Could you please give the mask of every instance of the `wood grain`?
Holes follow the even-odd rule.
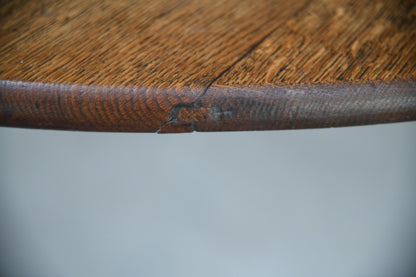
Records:
[[[278,0],[221,1],[217,0],[189,1],[71,0],[0,1],[0,125],[21,127],[100,131],[169,132],[253,130],[329,127],[416,120],[416,2],[395,0],[363,1],[317,0],[282,1]]]

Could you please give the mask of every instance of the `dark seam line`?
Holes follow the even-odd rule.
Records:
[[[226,73],[241,61],[244,59],[252,52],[273,33],[276,29],[277,28],[275,28],[254,44],[240,57],[224,70],[207,85],[203,92],[194,103],[193,106],[195,107],[199,107],[202,99],[203,97],[214,83],[219,79]]]
[[[203,92],[194,103],[193,106],[195,107],[199,107],[202,99],[207,92],[213,84],[227,72],[237,64],[245,58],[252,52],[262,43],[273,33],[281,26],[279,25],[274,28],[257,42],[254,44],[239,58],[223,71],[209,83],[206,87]],[[304,5],[295,12],[295,16],[301,11],[307,7],[313,1],[311,0],[307,0]]]

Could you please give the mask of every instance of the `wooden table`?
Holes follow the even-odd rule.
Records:
[[[0,125],[7,126],[75,130],[145,132],[173,132],[282,129],[345,126],[416,120],[416,2],[412,0],[247,0],[191,0],[187,1],[149,0],[138,1],[128,0],[13,0],[0,0]]]

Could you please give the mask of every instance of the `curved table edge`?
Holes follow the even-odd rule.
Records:
[[[155,88],[96,86],[42,83],[0,80],[0,126],[66,130],[124,132],[143,132],[176,133],[198,131],[232,131],[322,128],[397,122],[416,120],[416,81],[378,82],[359,84],[324,84],[293,86],[239,87],[212,86],[206,91],[202,88]]]

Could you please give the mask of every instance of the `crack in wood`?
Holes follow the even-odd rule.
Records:
[[[206,109],[201,106],[202,99],[207,93],[211,86],[226,73],[231,70],[234,66],[244,59],[251,53],[262,43],[274,32],[276,28],[275,28],[269,32],[259,40],[255,43],[242,55],[237,59],[229,66],[210,81],[201,94],[196,100],[193,104],[183,105],[178,105],[173,107],[169,116],[168,120],[159,127],[156,133],[164,133],[163,129],[165,129],[167,125],[180,123],[183,124],[188,121],[179,120],[179,113],[183,108],[187,108],[195,110],[202,109]],[[195,132],[195,123],[198,121],[189,121],[191,132]]]

